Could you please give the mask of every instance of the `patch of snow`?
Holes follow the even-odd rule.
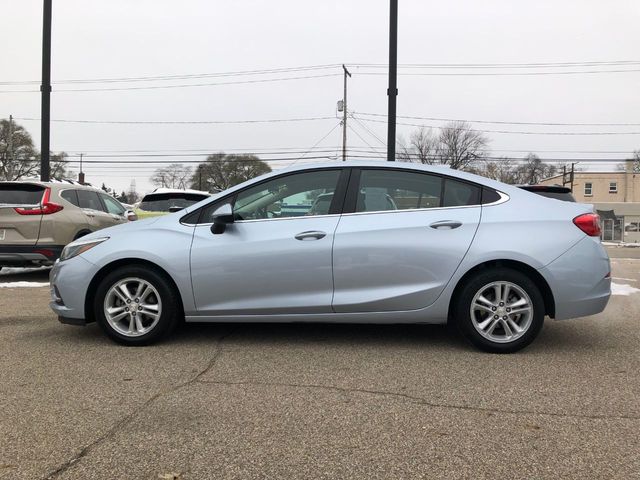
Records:
[[[616,277],[612,277],[613,280],[617,280],[630,281],[635,282],[638,280],[630,278]]]
[[[27,268],[23,267],[3,267],[0,272],[0,275],[9,274],[16,274],[27,273],[50,269],[52,267],[48,267],[31,267]]]
[[[640,293],[640,289],[631,286],[627,284],[618,284],[611,282],[611,295],[617,295],[628,296],[634,293]]]
[[[43,287],[48,287],[50,282],[40,282],[18,281],[15,282],[6,282],[0,283],[0,288],[12,288]]]

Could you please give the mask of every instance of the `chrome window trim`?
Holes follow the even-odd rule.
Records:
[[[261,222],[278,221],[291,220],[307,218],[309,219],[314,218],[319,218],[340,217],[342,214],[326,214],[324,215],[296,216],[276,218],[259,219],[243,220],[234,221],[233,224],[237,224],[252,223]],[[213,222],[206,223],[190,224],[186,224],[181,221],[182,225],[194,227],[205,226],[209,226],[213,225]]]

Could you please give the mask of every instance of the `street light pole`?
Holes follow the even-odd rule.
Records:
[[[351,73],[347,69],[343,63],[342,67],[344,72],[344,83],[343,106],[343,142],[342,153],[343,161],[346,161],[346,154],[347,132],[347,76],[351,78]]]
[[[398,0],[390,0],[390,18],[389,41],[389,80],[387,93],[388,97],[388,123],[387,146],[387,161],[395,161],[396,118],[396,101],[398,92],[397,87],[397,35],[398,13]]]
[[[50,177],[50,120],[51,66],[51,34],[52,12],[52,0],[43,0],[43,17],[42,60],[42,83],[40,88],[41,94],[41,181],[49,181]]]

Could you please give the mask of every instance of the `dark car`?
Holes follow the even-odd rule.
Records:
[[[516,185],[520,188],[537,194],[546,197],[561,200],[561,201],[576,202],[575,198],[573,196],[570,188],[558,185]]]

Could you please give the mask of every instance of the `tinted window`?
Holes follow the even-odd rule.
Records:
[[[100,194],[108,213],[118,215],[123,215],[125,211],[124,207],[121,204],[111,197],[105,194]]]
[[[532,190],[532,192],[545,197],[550,198],[571,202],[575,202],[575,200],[571,193],[561,192],[539,191]]]
[[[76,206],[80,206],[79,205],[77,194],[75,190],[65,190],[60,193],[60,196],[67,201]]]
[[[450,179],[445,179],[443,207],[450,207],[474,205],[478,205],[480,202],[480,187],[467,183]]]
[[[79,207],[99,211],[103,211],[103,208],[99,198],[97,192],[86,190],[77,190],[78,199],[78,203]]]
[[[185,208],[210,197],[205,194],[183,193],[177,192],[175,193],[154,193],[146,195],[141,202],[139,206],[141,210],[152,212],[169,212],[171,207],[176,207]]]
[[[333,197],[333,193],[337,187],[340,170],[327,170],[295,174],[277,178],[246,189],[237,194],[234,205],[234,214],[240,220],[247,220],[319,215],[328,213],[331,201],[327,205],[326,201]]]
[[[442,185],[442,179],[437,176],[422,173],[391,170],[363,170],[360,177],[360,181],[356,203],[356,212],[366,212],[439,207]]]
[[[0,184],[0,204],[19,205],[34,205],[39,204],[43,196],[45,188],[41,186],[36,185],[9,183],[4,184]]]
[[[499,201],[501,197],[500,196],[495,190],[488,188],[483,188],[482,191],[482,204],[488,204],[493,203]]]

